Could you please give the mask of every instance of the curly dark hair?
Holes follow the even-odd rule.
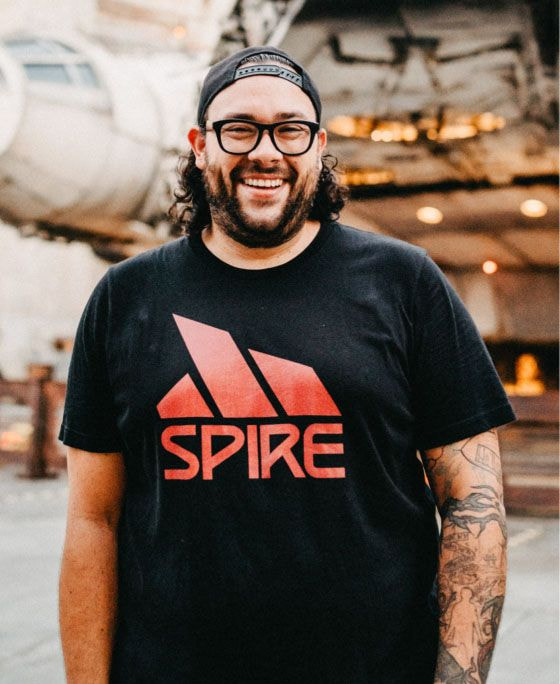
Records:
[[[181,155],[177,166],[178,184],[174,191],[174,200],[168,212],[174,234],[196,235],[211,223],[210,209],[207,201],[202,172],[196,167],[194,154],[191,150],[187,155]],[[348,193],[347,189],[338,182],[336,173],[337,159],[328,153],[322,156],[322,166],[319,176],[315,197],[308,218],[324,222],[338,219],[339,214],[345,203]]]

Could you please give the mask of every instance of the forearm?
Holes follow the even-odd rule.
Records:
[[[116,532],[114,527],[103,522],[79,518],[68,521],[60,578],[60,630],[68,684],[106,684],[109,680],[110,665],[116,619],[117,593],[117,555]]]
[[[506,571],[506,532],[503,508],[492,487],[479,486],[462,499],[449,499],[442,523],[442,532],[438,580],[439,584],[440,638],[435,682],[438,684],[462,681],[472,684],[484,684],[487,678],[504,600]]]
[[[459,681],[468,684],[484,684],[487,678],[501,615],[505,592],[507,531],[506,527],[498,437],[495,429],[473,437],[423,452],[424,463],[437,501],[442,521],[438,578],[439,590],[440,638],[435,680],[436,684],[454,684]]]

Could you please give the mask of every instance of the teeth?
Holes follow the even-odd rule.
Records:
[[[283,183],[282,179],[267,180],[263,179],[255,179],[245,178],[244,183],[250,186],[257,187],[268,187],[266,188],[278,187]]]

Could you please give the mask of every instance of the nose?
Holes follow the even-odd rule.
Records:
[[[257,160],[271,162],[276,161],[282,158],[282,153],[277,150],[272,141],[269,131],[265,130],[257,147],[248,154],[248,158],[251,160]]]

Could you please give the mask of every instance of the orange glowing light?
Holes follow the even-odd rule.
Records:
[[[341,180],[344,185],[352,186],[367,185],[374,185],[391,183],[394,179],[394,173],[388,169],[376,168],[347,168],[341,175]]]
[[[539,378],[540,374],[540,370],[537,358],[533,354],[527,353],[523,353],[516,359],[515,366],[515,383],[505,383],[505,389],[509,395],[526,396],[537,396],[545,393],[545,386],[542,380]]]
[[[520,208],[521,212],[526,216],[532,218],[539,218],[545,216],[548,210],[546,204],[541,201],[537,199],[528,199],[521,203]]]
[[[486,260],[482,265],[482,269],[484,273],[489,274],[494,274],[498,270],[498,266],[496,262],[492,260]]]
[[[480,133],[490,133],[504,128],[507,120],[502,116],[498,116],[491,112],[483,112],[478,114],[468,113],[459,114],[447,111],[445,117],[441,119],[433,116],[425,116],[413,122],[405,120],[379,118],[372,115],[338,115],[329,120],[327,126],[329,131],[340,136],[358,138],[368,138],[377,143],[402,142],[409,143],[425,137],[429,140],[440,143],[471,138],[476,136]]]
[[[421,222],[433,225],[439,224],[443,219],[443,215],[441,211],[435,207],[425,206],[419,208],[416,213],[416,216]]]

